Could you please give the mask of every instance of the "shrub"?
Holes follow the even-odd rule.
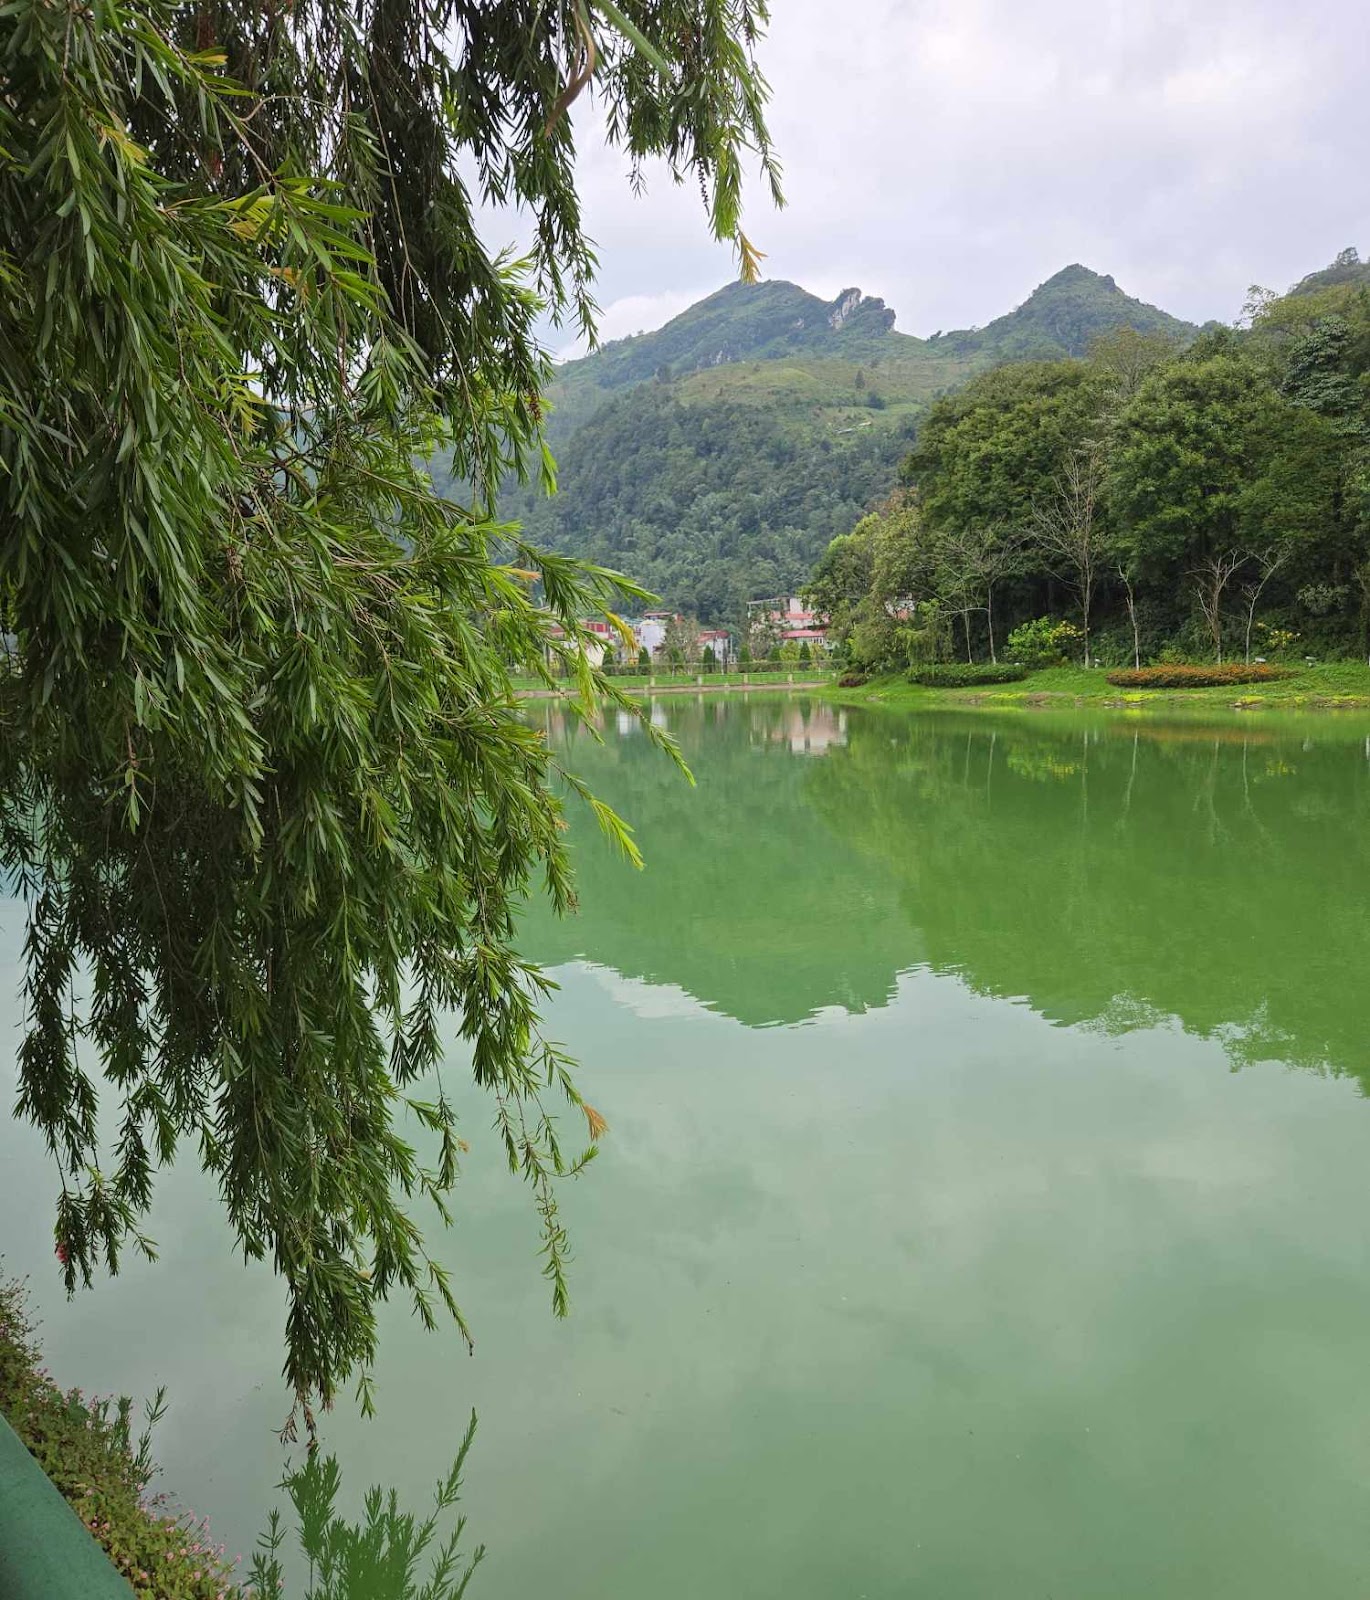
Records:
[[[867,675],[858,671],[850,671],[843,674],[838,680],[838,686],[842,688],[852,688],[864,686],[868,681]]]
[[[1263,664],[1249,664],[1241,663],[1196,665],[1174,663],[1108,672],[1106,678],[1110,685],[1127,688],[1195,688],[1275,681],[1292,675],[1290,669]]]
[[[1010,633],[1007,643],[1007,650],[1014,660],[1028,667],[1060,665],[1064,663],[1070,646],[1083,639],[1082,629],[1067,620],[1042,617],[1022,624]]]
[[[942,663],[911,668],[906,676],[910,682],[932,687],[961,687],[1008,683],[1022,680],[1026,675],[1026,670],[1021,664],[1007,663]]]

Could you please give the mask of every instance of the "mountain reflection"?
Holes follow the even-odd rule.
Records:
[[[648,743],[634,720],[609,722],[601,744],[572,732],[555,706],[533,709],[547,719],[549,737],[570,748],[569,764],[631,822],[646,859],[646,870],[636,873],[606,847],[587,818],[576,817],[573,835],[581,909],[577,916],[559,921],[537,903],[530,907],[522,944],[528,955],[549,965],[583,957],[652,982],[678,985],[705,1004],[750,1025],[798,1021],[832,1005],[856,1012],[889,1002],[897,973],[920,960],[920,942],[891,885],[872,872],[860,849],[835,835],[804,797],[806,776],[840,750],[848,737],[848,713],[815,700],[674,695],[654,701],[653,719],[676,735],[697,781],[692,789]]]
[[[800,1020],[829,1005],[858,1010],[887,1003],[899,972],[917,963],[957,976],[983,994],[1024,999],[1050,1020],[1120,1032],[1173,1016],[1187,1031],[1220,1040],[1235,1064],[1266,1057],[1370,1079],[1370,991],[1363,976],[1370,947],[1370,744],[1361,725],[1340,721],[1194,723],[1048,714],[910,716],[872,708],[848,713],[805,699],[745,702],[705,698],[657,703],[699,778],[692,791],[637,737],[576,741],[574,766],[635,825],[649,864],[642,874],[624,869],[581,828],[576,835],[583,912],[569,922],[530,916],[528,953],[548,963],[584,956],[629,975],[675,985],[748,1024]]]

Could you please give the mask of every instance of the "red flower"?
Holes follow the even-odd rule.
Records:
[[[62,1241],[58,1241],[55,1248],[55,1252],[61,1264],[64,1266],[68,1264],[69,1254],[66,1243]]]

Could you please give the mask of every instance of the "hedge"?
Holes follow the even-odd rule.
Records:
[[[1027,671],[1022,665],[1006,663],[942,663],[911,668],[906,675],[909,682],[931,687],[964,687],[1015,682],[1024,679]]]
[[[1105,676],[1110,685],[1125,688],[1193,688],[1267,682],[1278,680],[1293,675],[1290,669],[1264,664],[1233,663],[1192,665],[1180,664],[1159,665],[1140,668],[1112,671]]]

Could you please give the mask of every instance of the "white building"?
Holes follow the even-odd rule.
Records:
[[[748,602],[748,617],[754,644],[767,642],[768,637],[779,643],[809,644],[812,651],[828,649],[827,618],[806,606],[799,596],[781,596]]]

